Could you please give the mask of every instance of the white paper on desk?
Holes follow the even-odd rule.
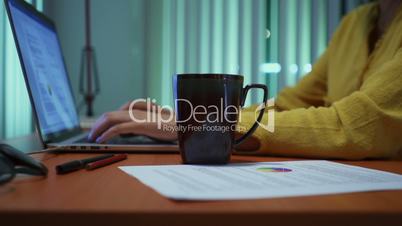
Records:
[[[119,168],[168,198],[180,200],[214,200],[249,199],[329,194],[368,191],[402,189],[402,175],[327,161],[288,161],[286,162],[268,162],[237,164],[231,164],[219,166],[184,165],[138,166],[124,166]]]

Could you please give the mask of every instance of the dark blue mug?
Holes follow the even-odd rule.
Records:
[[[263,101],[264,107],[267,100],[268,90],[266,85],[258,84],[253,84],[243,87],[243,76],[239,75],[223,74],[179,74],[174,76],[173,81],[176,121],[180,151],[183,163],[190,164],[225,164],[229,162],[233,147],[241,143],[255,131],[264,113],[264,109],[261,110],[256,121],[250,129],[239,138],[235,140],[235,134],[241,108],[244,104],[248,91],[253,88],[259,89],[263,89]]]

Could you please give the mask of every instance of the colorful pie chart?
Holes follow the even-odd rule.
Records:
[[[291,172],[292,170],[287,168],[277,167],[260,167],[256,169],[257,171],[262,172]]]

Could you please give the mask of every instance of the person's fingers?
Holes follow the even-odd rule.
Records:
[[[96,140],[97,143],[103,143],[112,138],[118,135],[123,134],[131,133],[135,133],[136,129],[136,127],[138,124],[134,122],[125,122],[127,123],[123,123],[115,125],[111,127],[99,136]]]
[[[127,122],[118,124],[111,127],[107,130],[100,136],[96,140],[97,143],[103,143],[112,138],[118,135],[125,134],[132,134],[143,135],[162,140],[172,141],[177,139],[177,132],[173,130],[166,131],[158,127],[158,124],[154,122],[139,123],[135,122]]]
[[[177,130],[176,132],[172,126],[168,131],[164,126],[164,125],[171,126],[171,124],[169,123],[161,123],[159,127],[157,123],[144,123],[146,124],[142,124],[137,127],[137,128],[142,132],[139,134],[162,140],[170,141],[177,140]]]
[[[132,102],[136,101],[132,107],[132,110],[139,110],[146,111],[150,110],[151,112],[158,111],[156,112],[161,111],[161,113],[165,114],[169,114],[173,112],[173,108],[172,108],[169,110],[166,108],[161,109],[163,108],[161,106],[151,102],[146,102],[143,98],[140,102],[139,100],[141,99],[137,99],[127,103],[122,106],[121,106],[119,110],[127,110],[127,112],[130,108],[130,104],[131,106]]]
[[[107,123],[108,123],[106,119],[105,114],[104,114],[98,118],[92,127],[88,135],[88,140],[94,141],[97,136],[97,135],[101,133],[103,129],[104,128],[108,126]]]
[[[89,133],[88,138],[88,139],[93,141],[97,139],[97,137],[110,127],[116,124],[123,122],[129,121],[131,120],[127,111],[123,111],[119,112],[109,112],[102,115],[96,122]]]
[[[159,106],[151,102],[148,102],[144,99],[135,99],[137,100],[130,101],[125,104],[122,106],[121,106],[119,110],[129,110],[131,104],[135,101],[134,105],[133,106],[132,105],[133,109],[147,111],[148,109],[146,108],[151,108],[152,111],[152,106],[158,107],[156,106]]]

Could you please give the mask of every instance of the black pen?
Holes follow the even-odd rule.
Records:
[[[80,160],[76,160],[64,163],[56,166],[56,170],[57,174],[64,174],[78,170],[85,168],[86,164],[93,162],[99,161],[100,160],[109,158],[113,156],[113,154],[107,154],[99,156],[98,156]]]

